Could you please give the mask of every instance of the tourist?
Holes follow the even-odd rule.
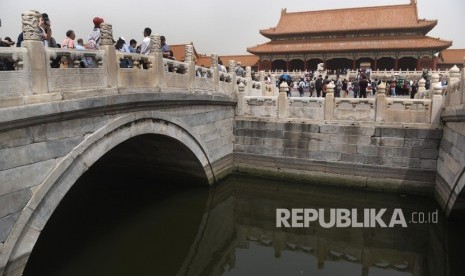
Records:
[[[74,41],[75,37],[75,32],[72,30],[68,30],[66,33],[66,38],[63,42],[62,44],[62,48],[67,49],[75,49],[75,45]]]
[[[237,76],[240,77],[244,77],[245,72],[243,68],[241,67],[241,63],[240,60],[237,64],[236,70],[235,71]]]
[[[130,53],[128,46],[127,46],[123,37],[119,37],[119,38],[115,44],[115,49],[120,52]],[[123,57],[123,58],[120,59],[120,68],[129,68],[129,61],[128,59]]]
[[[368,83],[367,79],[365,75],[362,75],[362,79],[359,82],[359,91],[360,93],[359,97],[362,98],[367,98],[367,91]]]
[[[144,38],[140,45],[140,53],[146,55],[148,55],[150,52],[151,41],[150,36],[152,32],[152,31],[150,28],[146,27],[143,32],[144,36]],[[146,69],[145,67],[144,69]]]
[[[302,96],[303,98],[304,93],[305,83],[304,78],[300,78],[300,82],[298,84],[298,90],[301,98]]]
[[[322,75],[319,75],[317,80],[315,82],[315,88],[317,93],[317,97],[320,97],[323,89],[323,84],[324,86],[323,82]]]
[[[415,98],[415,94],[417,93],[418,85],[418,83],[416,79],[415,82],[414,80],[411,86],[410,98],[413,99]]]
[[[347,85],[348,87],[347,81],[344,77],[344,80],[342,82],[342,88],[341,86],[342,93],[342,97],[346,98],[345,97],[347,96],[348,92]]]
[[[354,98],[358,98],[359,96],[360,87],[359,86],[359,78],[357,78],[352,82],[353,90]]]
[[[137,53],[137,41],[135,39],[131,39],[130,42],[130,44],[128,48],[130,53]]]
[[[226,68],[223,64],[222,60],[220,59],[218,59],[218,68],[219,72],[227,73],[227,69]]]
[[[339,75],[337,75],[336,78],[335,87],[336,85],[335,97],[340,97],[341,95],[342,85],[343,85]]]
[[[75,45],[76,50],[85,50],[84,43],[83,44],[83,39],[81,38],[80,37],[77,41],[77,43]]]
[[[173,55],[171,55],[169,45],[166,44],[166,40],[165,36],[162,35],[160,38],[161,44],[161,51],[163,55],[164,58],[169,58],[169,57]]]
[[[391,96],[396,97],[396,86],[397,86],[395,81],[391,81],[390,86]]]
[[[98,50],[100,45],[101,32],[100,29],[101,25],[104,21],[104,19],[100,17],[95,17],[94,16],[93,21],[94,26],[88,38],[88,41],[86,45],[86,48],[92,50]]]
[[[52,36],[51,23],[47,13],[42,13],[40,17],[39,18],[39,27],[40,39],[43,43],[45,47],[49,47],[50,45],[50,40]]]

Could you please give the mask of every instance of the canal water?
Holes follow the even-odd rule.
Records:
[[[297,183],[290,181],[267,179],[238,175],[231,176],[212,188],[173,181],[156,182],[142,178],[138,179],[122,174],[105,174],[91,171],[80,179],[60,204],[42,233],[29,259],[24,275],[159,275],[163,276],[178,275],[272,276],[277,275],[358,275],[427,275],[432,276],[463,275],[464,226],[444,219],[433,199],[415,196],[349,189]],[[358,222],[363,224],[365,209],[381,210],[385,207],[386,211],[381,217],[388,227],[392,216],[400,210],[407,227],[403,227],[398,212],[394,217],[398,222],[390,228],[367,224],[362,227],[323,227],[319,221],[311,221],[305,227],[277,227],[276,209],[302,209],[323,211],[326,222],[331,220],[331,209],[356,210]],[[296,226],[301,222],[296,215]],[[425,223],[412,223],[420,220]]]

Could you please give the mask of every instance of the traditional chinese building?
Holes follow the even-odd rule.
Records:
[[[426,68],[436,69],[437,53],[451,46],[453,42],[430,37],[426,35],[436,26],[437,20],[419,19],[416,0],[411,0],[410,4],[302,12],[288,12],[284,8],[277,26],[272,28],[260,30],[261,34],[272,41],[246,49],[251,53],[260,57],[259,70],[316,70],[318,63],[324,63],[326,68],[331,70],[342,69],[355,69],[363,67],[382,70],[387,69],[420,70]]]
[[[463,66],[465,58],[465,49],[447,49],[443,51],[442,50],[438,57],[437,69],[440,70],[448,70],[454,66],[456,66],[460,69],[463,69]]]

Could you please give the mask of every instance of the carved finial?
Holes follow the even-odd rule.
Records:
[[[246,76],[247,78],[251,78],[252,76],[251,71],[251,67],[250,66],[246,66]]]
[[[101,23],[100,27],[101,37],[100,45],[111,45],[115,44],[113,42],[112,28],[112,25],[107,23]]]
[[[229,60],[229,73],[231,73],[235,72],[236,66],[236,62],[233,60]]]
[[[39,25],[39,19],[41,15],[40,12],[33,10],[29,10],[21,14],[22,18],[22,23],[23,39],[26,40],[40,40]]]
[[[211,67],[218,67],[218,55],[214,53],[212,54],[211,55]]]
[[[282,14],[286,14],[287,12],[287,8],[282,8],[281,13]]]
[[[189,62],[188,63],[195,61],[194,60],[193,45],[191,44],[187,44],[185,47],[185,62]]]
[[[154,53],[161,52],[161,36],[157,34],[154,34],[150,36],[150,53]]]

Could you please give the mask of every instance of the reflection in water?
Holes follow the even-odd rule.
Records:
[[[460,252],[463,248],[462,236],[463,226],[452,225],[440,216],[438,224],[408,224],[408,228],[323,228],[314,223],[307,228],[275,228],[275,208],[355,208],[361,210],[365,208],[401,208],[408,222],[411,213],[416,211],[431,212],[438,208],[433,199],[330,187],[313,186],[234,175],[211,189],[177,185],[175,190],[171,185],[139,182],[133,179],[116,179],[87,176],[79,186],[90,188],[77,191],[72,198],[63,202],[39,240],[29,261],[26,275],[177,275],[182,276],[231,275],[364,275],[427,275],[431,276],[460,275]]]

